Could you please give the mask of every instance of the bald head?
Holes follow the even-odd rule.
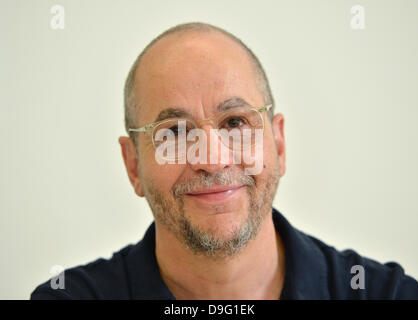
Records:
[[[189,23],[176,26],[164,32],[148,44],[133,64],[126,80],[124,93],[125,111],[125,123],[126,129],[136,144],[136,136],[127,130],[138,127],[140,117],[139,113],[142,102],[147,100],[147,95],[158,99],[160,89],[147,85],[160,76],[159,84],[167,83],[186,86],[191,85],[199,86],[199,81],[213,78],[209,73],[216,73],[218,67],[220,73],[225,69],[221,64],[236,65],[236,68],[249,67],[253,76],[253,80],[265,104],[274,104],[273,98],[266,75],[258,59],[242,41],[226,31],[214,26],[202,23]],[[171,74],[188,73],[194,72],[198,78],[196,82],[190,81],[182,84],[178,79],[165,79]],[[239,74],[229,74],[224,77],[239,77]],[[273,107],[269,112],[268,116],[272,120],[273,112]],[[190,69],[185,61],[190,61]],[[195,69],[197,64],[200,69]],[[225,81],[220,78],[220,82]]]

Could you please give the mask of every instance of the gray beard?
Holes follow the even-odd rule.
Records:
[[[279,177],[278,171],[276,171],[266,179],[264,184],[258,192],[254,179],[250,176],[242,174],[241,175],[233,174],[230,170],[226,169],[214,175],[204,173],[189,180],[185,183],[175,185],[170,195],[166,196],[151,184],[145,189],[145,195],[155,218],[171,232],[172,232],[181,243],[195,254],[204,255],[214,260],[227,258],[235,256],[245,248],[249,242],[257,236],[265,218],[270,211],[274,196],[278,187]],[[246,185],[249,202],[249,211],[247,217],[240,227],[232,231],[231,236],[227,240],[219,238],[213,232],[196,227],[185,214],[184,207],[183,195],[199,187],[210,187],[214,184],[225,185],[242,184]]]

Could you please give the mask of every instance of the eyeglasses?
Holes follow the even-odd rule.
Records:
[[[243,144],[239,144],[239,149],[246,144],[254,146],[257,129],[264,131],[264,119],[261,113],[268,111],[273,105],[268,105],[258,108],[248,106],[234,107],[218,114],[215,119],[203,119],[198,122],[202,124],[210,121],[216,133],[222,137],[221,141],[228,147],[233,150],[237,147],[237,143],[231,143],[235,136],[243,137]],[[174,119],[168,119],[149,124],[138,128],[129,128],[128,132],[151,132],[153,145],[156,150],[162,143],[170,143],[169,147],[175,148],[175,153],[168,157],[164,157],[168,160],[174,160],[179,159],[184,156],[184,152],[197,141],[185,141],[186,145],[186,149],[178,147],[181,136],[186,135],[194,129],[200,128],[195,121],[185,118],[176,118]],[[230,139],[223,139],[227,135]]]

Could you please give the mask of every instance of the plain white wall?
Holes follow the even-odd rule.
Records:
[[[27,299],[35,286],[48,279],[52,265],[61,265],[66,268],[92,261],[99,257],[107,257],[127,244],[139,241],[153,218],[146,201],[135,196],[126,175],[117,139],[123,133],[123,82],[134,59],[149,41],[167,28],[182,22],[203,21],[222,27],[240,37],[259,57],[267,72],[277,104],[276,111],[284,113],[287,144],[287,173],[281,181],[274,205],[298,228],[340,249],[351,248],[380,262],[397,261],[414,277],[418,277],[418,264],[416,252],[418,219],[418,127],[416,123],[418,116],[418,1],[338,1],[334,0],[244,1],[150,1],[0,0],[0,7],[0,133],[1,152],[0,165],[0,232],[1,260],[0,299]],[[350,29],[350,8],[357,4],[363,5],[366,11],[364,31]],[[65,7],[65,29],[51,30],[51,8],[55,3]]]

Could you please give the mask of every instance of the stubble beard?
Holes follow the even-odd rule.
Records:
[[[168,229],[179,241],[183,245],[197,255],[203,255],[215,260],[233,257],[240,253],[248,244],[249,242],[257,236],[266,217],[271,210],[272,202],[278,186],[279,180],[279,165],[267,177],[256,186],[254,177],[242,174],[238,175],[226,169],[214,175],[204,173],[184,183],[175,185],[172,191],[167,195],[160,191],[151,182],[145,189],[145,195],[153,213],[155,219]],[[248,206],[248,212],[247,216],[240,226],[230,231],[230,235],[227,240],[222,238],[217,235],[215,230],[206,230],[193,224],[190,219],[185,215],[184,204],[184,194],[193,190],[199,187],[210,187],[214,184],[225,185],[241,184],[245,185],[249,201]]]

